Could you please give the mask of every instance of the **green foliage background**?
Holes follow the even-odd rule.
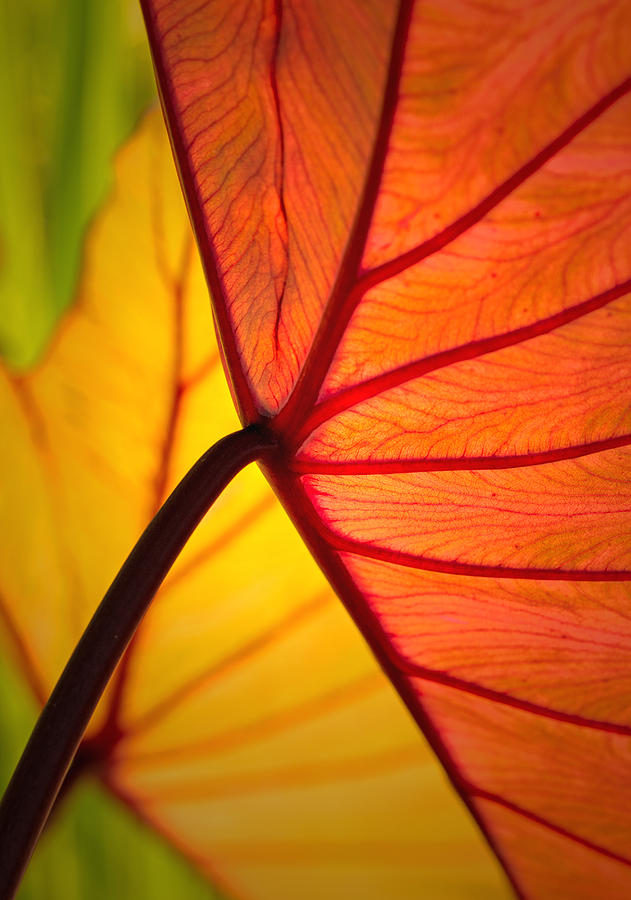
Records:
[[[72,299],[80,258],[81,243],[85,228],[106,194],[111,177],[111,161],[114,151],[131,131],[141,112],[156,95],[138,0],[0,0],[0,259],[1,345],[4,357],[21,366],[35,359],[59,315]]]
[[[82,239],[87,225],[106,195],[111,179],[112,154],[130,133],[142,112],[155,98],[155,89],[138,0],[0,0],[0,291],[0,350],[5,360],[17,367],[29,366],[41,352],[62,311],[72,302],[81,260]],[[96,783],[85,781],[68,796],[40,842],[20,892],[20,900],[106,900],[188,898],[199,900],[219,897],[177,853],[139,822]],[[0,790],[8,779],[37,714],[34,701],[4,644],[0,643]]]

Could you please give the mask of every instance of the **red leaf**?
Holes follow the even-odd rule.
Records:
[[[454,0],[370,4],[150,2],[143,3],[167,120],[213,298],[226,363],[243,423],[265,420],[281,439],[282,453],[267,474],[309,546],[439,755],[451,779],[494,846],[521,897],[598,897],[631,893],[629,762],[629,688],[630,456],[631,112],[628,51],[631,25],[628,2],[467,3]]]

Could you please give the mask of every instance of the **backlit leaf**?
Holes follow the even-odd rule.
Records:
[[[337,898],[416,900],[419,896],[507,898],[504,877],[431,753],[258,471],[250,468],[238,477],[197,531],[156,598],[100,706],[74,765],[74,774],[93,773],[192,860],[227,897],[278,900]],[[1,416],[9,440],[0,443],[5,481],[0,512],[4,540],[0,546],[1,615],[24,672],[41,700],[47,695],[102,591],[160,501],[204,449],[238,424],[211,333],[207,294],[160,115],[155,111],[118,158],[116,191],[89,234],[79,296],[39,368],[21,377],[2,371]]]
[[[0,9],[0,106],[2,110],[2,138],[0,150],[0,351],[14,366],[27,367],[39,356],[55,321],[73,300],[80,263],[82,235],[110,188],[112,154],[134,127],[154,95],[141,13],[135,0],[113,0],[107,3],[87,3],[82,0],[27,0],[19,3],[3,3]]]
[[[519,895],[532,898],[623,896],[631,892],[631,763],[629,585],[631,569],[630,391],[631,189],[631,8],[627,0],[598,3],[442,0],[389,2],[143,2],[163,104],[213,299],[224,355],[243,424],[261,420],[280,437],[281,451],[266,473],[300,531],[408,705],[506,868]]]

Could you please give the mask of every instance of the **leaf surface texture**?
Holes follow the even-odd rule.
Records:
[[[629,489],[631,221],[631,91],[629,2],[422,2],[218,4],[144,0],[145,13],[167,121],[213,298],[227,368],[243,423],[265,420],[283,441],[283,455],[266,472],[295,523],[420,725],[509,873],[517,895],[532,898],[623,896],[631,890],[628,685],[631,494]]]

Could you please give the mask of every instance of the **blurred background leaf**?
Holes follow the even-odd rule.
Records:
[[[39,356],[57,320],[72,300],[79,270],[85,229],[112,184],[112,156],[156,94],[140,10],[135,0],[22,0],[0,3],[0,308],[0,352],[13,366],[28,366]],[[93,900],[134,897],[169,898],[184,896],[197,900],[218,896],[176,852],[95,782],[85,779],[67,798],[40,843],[20,891],[20,900],[70,900],[89,897]],[[8,779],[35,719],[38,706],[15,665],[0,646],[0,786]]]
[[[0,3],[0,177],[0,346],[3,356],[14,365],[27,366],[37,357],[55,321],[71,300],[77,277],[84,229],[105,196],[111,181],[111,157],[156,94],[139,5],[133,0],[22,0]]]
[[[248,467],[227,489],[191,539],[155,599],[93,721],[75,773],[98,772],[105,783],[231,896],[268,900],[372,898],[376,900],[508,896],[497,863],[449,785],[440,766],[313,561],[256,467]],[[11,645],[38,697],[45,698],[117,566],[160,501],[209,444],[238,425],[209,324],[208,297],[160,111],[155,107],[117,154],[115,187],[88,231],[77,299],[41,363],[20,377],[1,369],[0,418],[11,439],[0,444],[0,471],[7,473],[0,505],[1,612],[13,637]]]
[[[49,824],[37,848],[18,895],[18,900],[105,900],[146,897],[156,900],[185,896],[188,900],[212,900],[219,897],[179,854],[157,835],[135,819],[126,808],[95,781],[85,777],[67,797]],[[33,724],[38,709],[32,695],[3,652],[0,656],[0,781],[3,785],[9,776]]]

